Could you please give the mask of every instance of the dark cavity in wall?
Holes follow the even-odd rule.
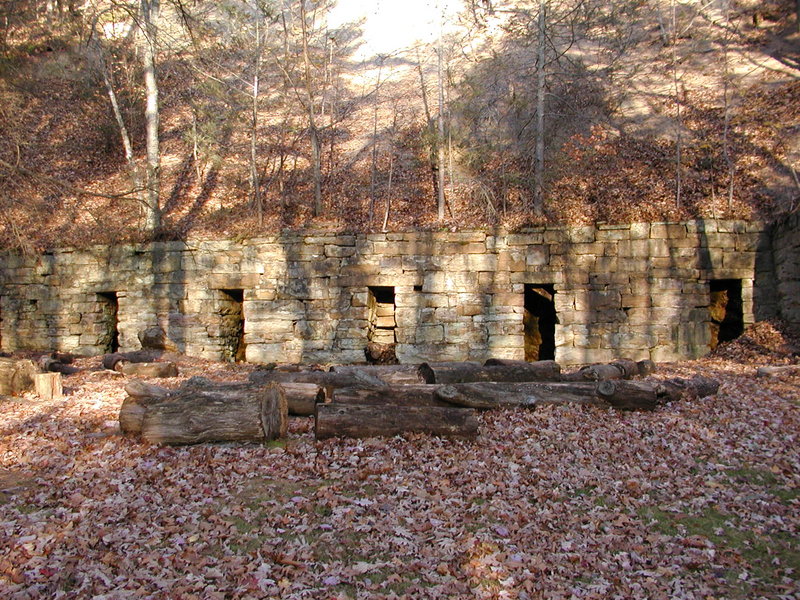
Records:
[[[555,327],[558,322],[554,300],[555,290],[553,284],[525,284],[524,291],[524,313],[523,317],[525,360],[529,361],[544,360],[553,360],[555,356]]]
[[[395,347],[395,331],[396,327],[395,308],[395,288],[388,286],[373,286],[368,288],[367,306],[368,310],[368,329],[367,338],[369,343],[366,349],[367,362],[387,364],[396,362]]]
[[[103,353],[113,353],[119,351],[119,301],[117,291],[110,291],[97,293],[98,307],[98,337],[97,344]]]
[[[710,306],[709,304],[711,339],[710,346],[712,350],[720,343],[732,340],[740,336],[744,330],[742,299],[742,282],[738,279],[710,280]]]
[[[220,334],[222,346],[222,359],[228,362],[245,362],[246,348],[244,335],[245,321],[243,307],[244,291],[240,289],[222,289],[221,293],[219,313],[221,318],[220,329]]]

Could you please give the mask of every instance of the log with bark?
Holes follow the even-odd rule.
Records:
[[[287,372],[275,370],[264,371],[258,370],[251,373],[248,377],[250,382],[262,385],[269,382],[288,383],[312,383],[324,388],[328,397],[332,394],[334,389],[348,387],[386,387],[383,382],[378,383],[374,381],[370,384],[365,383],[364,378],[357,378],[351,374],[326,371],[313,371]]]
[[[393,385],[425,383],[419,373],[419,365],[409,364],[398,364],[394,365],[351,365],[335,366],[331,367],[330,371],[335,373],[352,375],[358,378],[359,375],[378,380],[384,384]]]
[[[559,381],[561,377],[560,367],[555,361],[548,360],[532,362],[515,361],[511,364],[491,364],[486,366],[475,362],[458,362],[424,363],[419,366],[419,374],[425,383],[432,383],[445,384],[487,381],[508,382],[543,381]]]
[[[34,362],[28,359],[16,359],[9,357],[0,357],[0,395],[18,395],[26,391],[32,390],[34,386],[33,376],[40,371]]]
[[[145,401],[141,422],[141,436],[153,444],[181,445],[208,442],[262,442],[285,437],[288,423],[288,408],[283,388],[278,384],[273,383],[263,387],[252,386],[246,389],[234,389],[218,388],[206,390],[189,387],[175,392],[160,400]],[[131,431],[126,423],[126,430]]]
[[[120,413],[120,427],[124,433],[139,433],[141,429],[141,422],[148,405],[157,402],[166,401],[170,396],[182,391],[191,390],[211,391],[218,390],[223,391],[227,394],[245,394],[259,387],[252,383],[217,383],[203,377],[191,377],[177,391],[138,380],[131,381],[125,387],[128,397],[124,400]],[[324,389],[314,384],[301,384],[289,382],[279,384],[283,390],[287,403],[287,407],[289,415],[310,416],[315,413],[315,404],[327,401]]]
[[[502,382],[480,382],[453,384],[442,386],[435,392],[435,398],[455,405],[479,409],[487,409],[511,406],[533,407],[556,404],[580,404],[610,407],[620,410],[652,410],[661,404],[688,396],[699,397],[715,394],[720,386],[718,381],[697,375],[693,379],[674,379],[665,381],[635,382],[620,380],[610,380],[598,382],[526,382],[522,383]]]
[[[659,384],[659,397],[663,403],[683,399],[688,399],[701,398],[715,395],[719,392],[720,383],[718,380],[700,375],[695,375],[690,379],[674,378],[658,382]]]
[[[477,436],[479,423],[472,410],[456,407],[420,406],[347,405],[330,403],[317,405],[315,435],[318,440],[334,437],[344,437],[363,438],[383,436],[389,437],[406,433],[422,433],[448,437],[473,438]]]
[[[169,378],[178,376],[178,369],[174,362],[148,362],[136,363],[123,361],[119,361],[115,366],[115,370],[122,373],[127,376],[134,376],[146,378]]]
[[[655,363],[649,360],[645,360],[637,362],[627,359],[619,359],[607,364],[596,364],[583,367],[576,372],[565,374],[562,380],[569,381],[600,381],[622,379],[631,379],[638,376],[645,376],[655,371]]]
[[[435,392],[441,386],[428,384],[407,384],[377,388],[340,388],[333,391],[331,401],[336,404],[357,405],[419,406],[434,406],[447,407],[452,405],[435,398]]]
[[[796,375],[800,374],[800,365],[774,365],[772,366],[765,366],[757,368],[756,373],[757,377],[768,377],[775,378],[790,375]]]
[[[80,370],[76,367],[72,366],[73,359],[70,355],[54,353],[52,355],[40,357],[38,361],[38,365],[42,372],[60,373],[66,375],[77,373]]]

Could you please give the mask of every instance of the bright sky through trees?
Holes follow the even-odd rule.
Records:
[[[329,16],[331,26],[364,18],[364,44],[358,53],[360,58],[366,58],[379,54],[390,54],[410,46],[417,40],[428,42],[438,37],[440,24],[440,11],[444,12],[446,17],[454,15],[462,4],[454,0],[341,0]]]

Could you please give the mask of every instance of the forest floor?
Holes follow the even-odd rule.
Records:
[[[210,445],[158,447],[118,434],[117,414],[124,397],[124,379],[103,372],[98,358],[78,359],[79,373],[65,377],[65,399],[45,402],[30,396],[0,400],[0,597],[12,599],[43,598],[376,598],[743,598],[797,599],[800,586],[800,377],[755,378],[756,366],[776,363],[775,355],[755,352],[747,340],[703,360],[661,366],[655,377],[710,375],[723,382],[717,396],[665,405],[654,412],[625,413],[589,407],[551,407],[483,412],[479,439],[465,442],[413,434],[387,439],[314,441],[312,417],[292,417],[287,440],[265,445]],[[218,380],[244,380],[253,366],[219,364],[188,358],[180,361],[181,377],[165,381],[172,386],[195,374]]]

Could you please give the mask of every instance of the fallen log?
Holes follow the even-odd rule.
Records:
[[[620,359],[607,364],[598,364],[585,366],[575,372],[563,375],[563,380],[568,381],[600,381],[620,379],[630,379],[634,377],[647,375],[651,373],[655,370],[655,363],[649,360],[645,360],[637,362],[627,359]]]
[[[436,398],[435,393],[440,386],[427,384],[407,384],[409,385],[390,386],[379,388],[341,388],[333,391],[331,402],[335,404],[352,405],[416,406],[429,406],[452,407],[452,405]]]
[[[549,404],[606,404],[598,399],[596,393],[596,384],[587,382],[565,383],[558,382],[548,383],[527,382],[523,383],[503,382],[474,382],[452,384],[441,386],[435,393],[436,398],[454,405],[478,409],[489,409],[514,406],[534,408],[534,407]]]
[[[459,406],[480,409],[488,409],[513,406],[534,408],[538,406],[557,404],[578,404],[610,407],[620,410],[652,410],[661,404],[688,396],[699,397],[715,394],[720,386],[718,381],[696,375],[693,379],[676,379],[659,382],[635,382],[620,380],[610,380],[598,382],[525,382],[521,383],[505,382],[476,382],[445,385],[436,390],[435,398]]]
[[[38,365],[42,372],[60,373],[65,375],[77,373],[79,369],[71,365],[72,359],[69,355],[57,354],[50,355],[39,358]]]
[[[33,376],[40,371],[33,361],[26,359],[16,359],[8,357],[0,357],[0,395],[18,395],[26,391],[32,390],[34,386]]]
[[[683,399],[690,399],[701,398],[717,394],[720,386],[720,382],[714,379],[699,375],[695,375],[690,379],[675,378],[659,382],[659,386],[658,391],[661,402],[668,402]]]
[[[770,377],[774,378],[789,375],[795,375],[800,374],[800,365],[782,365],[780,366],[765,366],[757,368],[756,373],[757,377]]]
[[[388,384],[376,376],[375,372],[371,371],[368,367],[344,366],[334,366],[329,370],[332,372],[350,376],[362,385],[372,387],[382,387]]]
[[[619,380],[605,380],[596,384],[597,395],[605,400],[614,408],[618,410],[654,410],[659,404],[658,385],[642,382],[634,382]]]
[[[299,416],[309,416],[314,414],[315,404],[327,401],[325,389],[315,384],[308,383],[284,382],[279,384],[283,389],[287,402],[289,414]],[[183,383],[180,389],[189,389],[212,390],[217,389],[229,391],[246,391],[258,385],[269,385],[267,384],[256,384],[249,382],[221,383],[213,381],[204,377],[194,376]],[[163,394],[171,391],[162,387],[138,381],[125,387],[129,395],[136,395],[141,391],[140,395],[146,396]]]
[[[285,382],[279,384],[283,390],[286,398],[289,414],[299,416],[310,416],[315,414],[315,408],[318,403],[324,403],[326,400],[326,394],[325,389],[316,384],[308,383]]]
[[[116,363],[115,370],[122,373],[127,376],[134,376],[146,378],[166,378],[178,376],[178,369],[174,362],[152,362],[130,363],[123,360]]]
[[[560,367],[555,361],[522,362],[516,360],[514,364],[493,365],[485,366],[475,362],[460,362],[424,363],[419,366],[419,374],[423,381],[429,384],[436,383],[440,384],[463,383],[485,381],[509,382],[544,381],[557,381],[561,380]]]
[[[479,423],[472,410],[453,407],[425,406],[414,406],[344,405],[331,403],[317,405],[315,435],[318,440],[334,437],[344,437],[363,438],[383,436],[389,437],[406,433],[422,433],[447,437],[474,438],[478,433]]]
[[[160,401],[146,402],[141,425],[141,436],[151,443],[177,445],[207,442],[264,442],[286,436],[288,420],[288,408],[283,390],[279,384],[271,384],[261,388],[254,386],[243,390],[220,388],[209,390],[189,388],[179,390]]]
[[[268,371],[254,371],[248,377],[250,382],[262,385],[270,382],[285,383],[313,383],[325,389],[326,394],[329,398],[334,389],[349,387],[384,387],[385,383],[369,385],[365,384],[362,379],[358,379],[351,374],[346,374],[327,371],[312,371],[290,372],[272,370]]]
[[[368,377],[380,380],[383,384],[392,385],[415,384],[424,383],[418,371],[419,366],[412,364],[399,364],[395,365],[339,365],[331,367],[330,371],[335,373],[352,375],[357,377],[357,374],[362,374]]]

